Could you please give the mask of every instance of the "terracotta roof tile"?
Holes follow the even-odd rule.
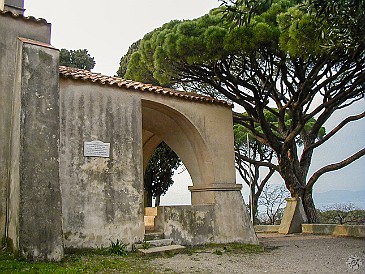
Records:
[[[36,23],[49,24],[45,19],[41,18],[38,19],[32,16],[25,16],[21,14],[14,14],[13,12],[5,10],[0,10],[0,15],[3,16],[8,16],[13,18],[22,20],[31,21]]]
[[[187,100],[200,102],[205,103],[210,103],[223,105],[231,108],[232,104],[226,101],[217,99],[210,97],[191,92],[183,92],[171,89],[158,86],[154,86],[150,84],[146,84],[139,82],[128,80],[122,78],[106,76],[99,73],[96,73],[85,70],[63,66],[60,66],[60,76],[66,78],[72,78],[70,79],[89,81],[94,83],[98,83],[103,85],[107,85],[127,88],[128,89],[138,90],[142,92],[149,92],[165,96],[169,96],[181,98]]]
[[[18,37],[19,40],[25,43],[26,43],[39,46],[48,48],[53,49],[57,49],[52,46],[52,45],[38,41],[26,38],[20,37]]]

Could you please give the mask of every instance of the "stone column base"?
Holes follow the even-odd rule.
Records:
[[[284,215],[279,228],[278,232],[282,234],[301,233],[302,231],[302,224],[307,222],[306,214],[305,213],[301,198],[288,198],[286,199],[287,203],[286,207],[284,211]]]

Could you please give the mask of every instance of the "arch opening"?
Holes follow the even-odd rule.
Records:
[[[163,141],[177,154],[184,164],[190,175],[194,186],[205,185],[213,184],[213,173],[211,161],[209,155],[209,151],[197,127],[183,114],[172,108],[162,104],[146,100],[142,100],[142,127],[143,149],[143,169],[144,171],[150,158],[157,145]]]

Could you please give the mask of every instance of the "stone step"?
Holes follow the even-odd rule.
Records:
[[[144,239],[146,241],[156,240],[160,239],[164,239],[164,233],[158,232],[148,232],[150,233],[146,233]]]
[[[155,231],[155,227],[153,226],[145,226],[145,233],[153,233]]]
[[[144,222],[145,226],[154,226],[154,224],[155,216],[144,216]]]
[[[145,245],[145,243],[139,244],[135,244],[135,248],[138,249],[144,249],[144,248],[146,245],[149,246],[149,248],[154,247],[165,246],[172,245],[173,241],[172,239],[160,239],[156,240],[152,240],[148,241],[147,240]]]
[[[139,252],[145,255],[160,254],[162,254],[166,252],[171,253],[177,253],[185,249],[185,247],[180,245],[170,245],[166,246],[152,247],[148,249],[138,249]]]

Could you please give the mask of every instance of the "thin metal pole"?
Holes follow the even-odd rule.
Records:
[[[250,185],[249,183],[250,191],[250,197],[249,201],[250,205],[250,215],[252,224],[254,223],[253,208],[253,200],[252,183],[251,168],[251,164],[249,163],[249,179]],[[248,158],[250,158],[250,149],[249,136],[247,132],[247,150]]]

